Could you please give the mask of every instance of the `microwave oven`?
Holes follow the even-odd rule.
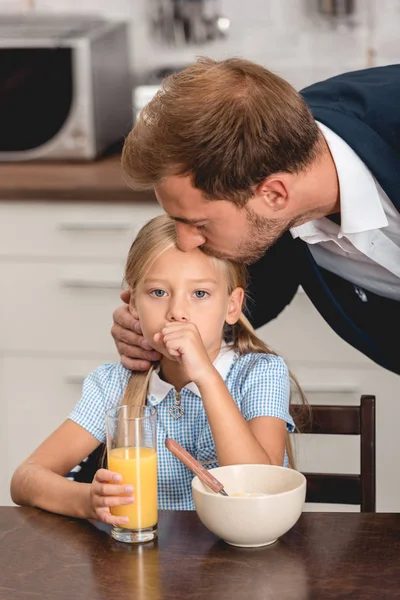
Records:
[[[2,15],[0,26],[0,161],[51,160],[92,160],[102,154],[106,149],[122,140],[131,128],[133,119],[132,98],[132,87],[129,64],[127,23],[109,22],[92,16],[46,15],[33,14],[29,15]]]

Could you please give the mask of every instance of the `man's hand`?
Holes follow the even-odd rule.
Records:
[[[160,354],[152,349],[143,336],[140,326],[139,320],[132,315],[129,309],[130,291],[126,290],[121,293],[121,298],[125,304],[114,311],[113,316],[114,323],[112,327],[111,332],[120,355],[122,364],[127,368],[131,370],[142,371],[149,369],[151,362],[156,361],[160,359]]]

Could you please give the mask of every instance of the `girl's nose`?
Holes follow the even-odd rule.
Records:
[[[172,322],[186,322],[190,320],[188,318],[184,316],[176,317],[176,316],[172,314],[168,316],[168,320]]]
[[[173,322],[185,322],[189,321],[189,317],[188,312],[184,307],[183,305],[178,305],[176,302],[175,304],[171,306],[168,312],[167,317],[168,321]]]
[[[182,223],[176,222],[177,241],[179,249],[185,252],[192,250],[206,243],[206,239],[198,230],[195,226]]]

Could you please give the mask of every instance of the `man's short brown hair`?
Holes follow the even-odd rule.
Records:
[[[235,58],[221,61],[202,58],[183,70],[166,78],[161,89],[142,111],[133,129],[126,139],[121,164],[129,183],[134,189],[148,189],[160,183],[164,177],[171,175],[192,176],[194,186],[203,191],[206,198],[231,200],[242,206],[252,196],[254,187],[272,174],[279,172],[300,172],[316,158],[319,137],[317,124],[302,97],[288,82],[259,65],[249,61]]]

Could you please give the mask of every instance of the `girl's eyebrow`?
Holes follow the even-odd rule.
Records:
[[[187,279],[188,282],[193,283],[199,284],[204,283],[212,283],[216,284],[218,283],[217,279],[211,278],[203,278],[201,279]],[[152,278],[146,278],[144,279],[144,283],[148,283],[155,282],[163,284],[169,284],[169,281],[168,281],[164,279],[155,277],[150,277]]]

